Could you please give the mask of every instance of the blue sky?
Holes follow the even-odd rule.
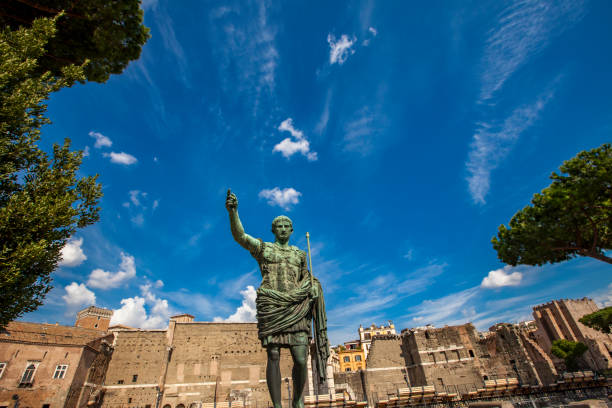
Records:
[[[612,123],[612,24],[612,5],[604,1],[371,2],[265,2],[261,1],[177,2],[147,0],[143,5],[152,36],[139,59],[104,84],[90,83],[63,90],[49,99],[49,114],[54,123],[43,130],[44,147],[69,137],[74,147],[87,151],[80,173],[98,175],[104,191],[100,223],[79,231],[67,247],[62,265],[54,274],[54,287],[43,307],[25,316],[24,320],[73,324],[75,311],[92,303],[115,310],[114,322],[146,328],[163,327],[172,313],[189,312],[199,321],[254,319],[254,291],[261,279],[254,259],[232,239],[224,203],[227,188],[238,194],[240,215],[247,233],[271,241],[270,220],[283,213],[294,219],[293,243],[305,250],[305,232],[311,235],[314,273],[323,283],[332,344],[356,338],[358,326],[393,320],[398,328],[472,322],[483,331],[495,322],[529,319],[531,306],[556,298],[592,297],[602,304],[612,301],[610,265],[587,258],[550,266],[509,268],[500,263],[489,241],[499,227],[549,183],[549,174],[580,151],[611,141]]]

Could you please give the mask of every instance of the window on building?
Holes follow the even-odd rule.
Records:
[[[350,362],[350,356],[346,356],[343,358],[344,362]]]
[[[22,376],[20,381],[20,385],[25,385],[32,384],[35,372],[38,365],[38,362],[28,362],[25,370]]]
[[[348,366],[345,370],[346,372],[350,372],[351,370],[350,366],[349,368]]]
[[[132,382],[137,382],[138,376],[137,374],[134,374],[132,378]]]
[[[469,352],[470,357],[472,357],[473,359],[474,355],[474,354],[473,350],[470,349]]]
[[[366,340],[370,340],[371,338],[371,334],[369,333],[365,333],[364,337]]]
[[[69,365],[57,365],[56,368],[55,372],[53,376],[54,379],[63,379],[65,376],[68,366]]]
[[[0,365],[0,377],[1,379],[4,372],[6,367],[6,363],[5,362],[1,362]]]
[[[44,404],[43,403],[42,408],[50,408],[50,404]]]
[[[124,380],[118,380],[118,384],[124,384]]]
[[[357,355],[356,357],[355,355],[355,361],[362,361],[361,355]]]
[[[132,398],[130,396],[128,399],[128,403],[131,403],[132,402]]]

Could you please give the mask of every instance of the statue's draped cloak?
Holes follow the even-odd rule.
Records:
[[[314,320],[314,334],[316,355],[315,359],[321,383],[326,377],[326,364],[329,353],[329,346],[327,336],[327,323],[324,300],[321,286],[318,280],[313,278],[311,283],[310,273],[307,268],[305,253],[295,247],[284,247],[271,243],[265,243],[260,240],[260,247],[251,254],[258,260],[262,274],[263,280],[257,292],[256,306],[259,335],[263,347],[270,345],[285,347],[296,345],[308,346],[311,335],[311,321]],[[316,285],[318,296],[315,300],[311,298],[311,285]]]

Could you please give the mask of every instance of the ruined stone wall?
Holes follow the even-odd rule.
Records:
[[[524,329],[521,333],[521,337],[523,340],[523,344],[535,367],[537,373],[542,384],[546,385],[554,383],[558,377],[558,373],[552,360],[536,341],[535,331],[525,331]]]
[[[348,395],[352,400],[361,401],[365,400],[364,393],[364,389],[363,376],[366,372],[357,371],[359,372],[338,372],[334,373],[335,392],[348,394]]]
[[[166,379],[166,389],[162,403],[167,403],[174,407],[178,402],[187,405],[193,402],[213,402],[216,393],[217,401],[227,401],[231,399],[267,401],[269,396],[265,379],[265,371],[267,355],[257,336],[257,328],[255,323],[175,323],[172,343],[174,348]],[[292,386],[290,378],[292,364],[289,349],[281,349],[281,377],[290,379],[288,383],[284,380],[281,387],[283,398],[287,398],[287,385]]]
[[[519,328],[511,324],[505,324],[501,323],[494,326],[489,329],[492,335],[482,342],[487,351],[488,358],[480,360],[483,364],[483,369],[488,379],[517,378],[520,384],[535,385],[541,385],[542,383],[535,366],[524,344],[524,340],[521,336]]]
[[[142,406],[149,404],[154,406],[158,395],[158,388],[163,372],[164,361],[167,357],[167,350],[166,331],[161,330],[157,331],[129,330],[131,331],[118,331],[114,333],[113,353],[106,374],[103,407],[119,407],[137,403]]]
[[[366,363],[366,369],[364,373],[364,377],[365,389],[368,396],[368,400],[385,399],[390,394],[397,394],[397,388],[402,388],[406,386],[406,363],[403,355],[402,342],[401,336],[393,335],[380,336],[373,339]]]
[[[590,299],[585,298],[581,299],[566,299],[553,301],[534,307],[534,315],[538,329],[535,335],[538,342],[555,363],[559,371],[565,367],[561,360],[553,356],[550,351],[553,340],[564,339],[574,341],[581,341],[590,348],[581,359],[582,365],[586,368],[597,370],[612,368],[612,336],[598,331],[588,327],[579,322],[580,317],[597,311],[599,307]]]
[[[414,363],[409,370],[411,386],[434,385],[438,391],[445,391],[449,386],[452,390],[457,388],[468,389],[476,388],[483,383],[483,373],[479,357],[484,354],[478,341],[477,332],[472,324],[459,325],[436,329],[416,330],[405,332],[407,348]]]

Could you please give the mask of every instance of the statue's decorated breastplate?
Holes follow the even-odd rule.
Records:
[[[300,279],[301,272],[305,258],[304,252],[293,246],[284,248],[274,243],[262,243],[262,247],[258,259],[263,279],[261,286],[267,288],[273,289],[284,292],[289,291],[297,287]]]

